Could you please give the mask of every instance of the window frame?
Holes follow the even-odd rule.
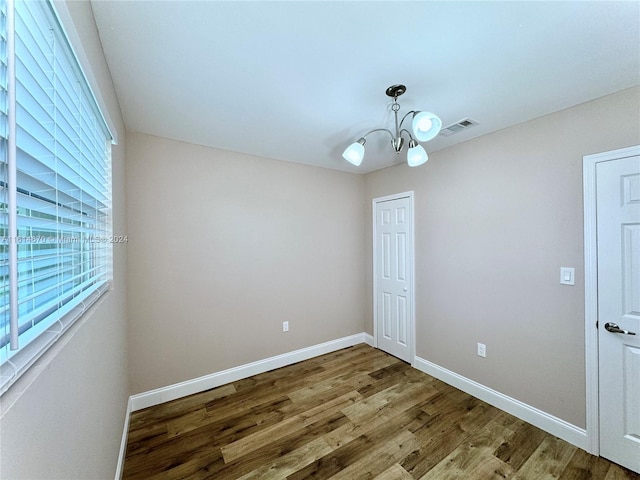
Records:
[[[108,188],[108,198],[109,204],[107,226],[108,255],[103,266],[106,267],[106,281],[75,305],[70,305],[66,312],[58,316],[53,324],[34,339],[11,355],[9,359],[0,365],[0,395],[6,393],[10,388],[49,348],[53,346],[72,325],[82,318],[95,303],[107,292],[113,288],[113,230],[111,210],[112,193],[113,189],[111,181],[112,171],[112,150],[107,147]],[[75,63],[79,81],[84,83],[83,89],[87,90],[94,105],[93,109],[97,112],[96,121],[101,121],[102,127],[106,132],[105,147],[117,143],[117,137],[112,133],[116,131],[100,94],[100,90],[74,24],[69,7],[63,2],[53,2],[49,0],[41,0],[47,4],[53,15],[57,35],[64,38]],[[15,0],[1,0],[9,15],[13,15]],[[7,55],[13,57],[7,60],[15,65],[15,51],[9,48]],[[13,129],[9,127],[9,137],[13,134],[15,143],[15,106],[13,116]],[[12,184],[9,188],[16,189],[15,177]],[[9,67],[8,77],[12,73]],[[15,200],[12,207],[17,207]],[[15,86],[15,71],[13,80]],[[14,227],[14,233],[18,228]]]

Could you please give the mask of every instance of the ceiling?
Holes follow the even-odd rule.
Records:
[[[439,115],[445,126],[468,117],[480,124],[450,137],[439,136],[423,145],[429,153],[469,139],[640,84],[640,2],[583,1],[567,2],[542,2],[262,1],[91,1],[105,54],[128,130],[275,159],[347,171],[365,173],[406,161],[404,153],[396,156],[386,134],[370,135],[363,164],[357,169],[340,157],[344,148],[373,128],[393,128],[391,99],[384,94],[388,86],[402,82],[408,90],[399,100],[402,114],[409,110],[429,110]]]

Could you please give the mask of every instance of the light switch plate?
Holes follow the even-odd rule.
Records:
[[[575,285],[575,269],[568,267],[560,267],[560,283],[566,285]]]

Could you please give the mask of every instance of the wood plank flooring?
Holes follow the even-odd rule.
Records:
[[[123,478],[151,480],[170,479],[319,479],[436,480],[459,479],[470,480],[511,479],[515,480],[578,479],[603,480],[640,479],[638,475],[606,460],[591,455],[516,418],[423,373],[396,358],[365,345],[359,345],[204,392],[132,413]]]

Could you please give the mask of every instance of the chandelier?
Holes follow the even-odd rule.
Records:
[[[359,166],[364,158],[366,137],[375,132],[387,132],[391,137],[391,145],[397,154],[402,151],[405,141],[402,134],[407,134],[409,141],[407,155],[407,162],[410,167],[422,165],[428,160],[427,151],[417,142],[425,142],[434,138],[440,131],[443,122],[434,113],[418,111],[408,111],[398,123],[398,113],[401,107],[397,102],[397,98],[406,92],[406,87],[402,85],[393,85],[386,89],[386,95],[393,98],[392,110],[395,118],[395,132],[385,128],[380,128],[369,131],[346,149],[343,154],[343,158],[354,165]],[[403,122],[412,113],[411,132],[403,127]]]

